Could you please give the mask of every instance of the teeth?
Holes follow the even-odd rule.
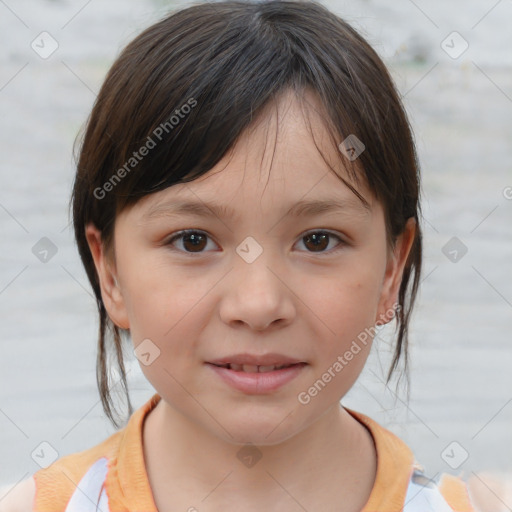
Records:
[[[279,366],[273,365],[264,366],[250,365],[243,365],[231,363],[232,364],[221,365],[224,367],[230,369],[234,371],[241,371],[251,373],[260,373],[269,372],[281,369],[291,365],[283,365]]]
[[[279,365],[269,365],[265,366],[261,365],[260,366],[256,365],[243,365],[231,363],[224,364],[218,364],[217,366],[236,371],[240,372],[241,371],[249,373],[262,373],[269,372],[282,369],[294,365],[286,365],[288,364],[277,366]]]
[[[272,365],[273,366],[259,366],[259,372],[268,372],[273,371],[277,367]]]
[[[256,365],[243,365],[242,368],[243,372],[256,373],[258,372],[258,366]],[[234,369],[233,367],[232,369]]]

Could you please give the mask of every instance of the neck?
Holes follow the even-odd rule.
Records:
[[[196,503],[207,496],[213,510],[225,509],[226,502],[244,504],[251,503],[256,511],[266,507],[274,510],[277,504],[287,504],[283,510],[291,510],[299,504],[308,510],[318,510],[320,502],[315,496],[320,496],[331,505],[323,510],[329,510],[334,506],[329,497],[335,492],[341,502],[335,510],[341,510],[342,503],[348,504],[346,510],[361,510],[369,496],[375,478],[376,460],[373,442],[369,431],[338,404],[330,408],[314,423],[294,436],[278,444],[269,446],[245,446],[229,443],[191,422],[161,399],[145,420],[143,432],[143,442],[148,476],[157,507],[161,510],[168,509],[170,504],[176,505],[177,489],[184,495],[188,494]]]

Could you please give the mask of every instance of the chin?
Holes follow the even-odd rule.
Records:
[[[301,426],[296,424],[297,419],[291,414],[287,413],[285,409],[279,409],[278,413],[261,411],[257,413],[243,415],[225,422],[223,425],[229,433],[231,437],[221,428],[219,435],[226,441],[234,444],[241,445],[252,444],[258,446],[272,446],[280,444],[291,438],[302,430]]]

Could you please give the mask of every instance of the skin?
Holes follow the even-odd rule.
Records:
[[[147,196],[121,213],[115,221],[115,259],[108,258],[98,230],[91,224],[85,230],[100,279],[103,301],[113,323],[130,331],[135,348],[146,338],[159,348],[161,354],[149,365],[140,364],[143,372],[162,399],[144,423],[143,445],[148,475],[157,507],[161,510],[265,510],[361,510],[370,495],[376,472],[376,454],[370,433],[338,404],[354,383],[363,368],[372,343],[368,343],[306,406],[298,402],[297,395],[306,390],[348,349],[359,333],[381,321],[393,309],[415,229],[411,218],[393,247],[387,246],[383,209],[362,182],[355,187],[371,205],[368,212],[349,188],[328,167],[315,146],[315,141],[337,173],[349,181],[339,150],[330,143],[321,115],[322,105],[309,90],[305,94],[314,140],[307,126],[300,104],[290,92],[282,96],[276,107],[268,108],[239,139],[232,152],[201,178]],[[227,385],[204,362],[235,353],[262,354],[276,352],[307,362],[300,374],[281,388],[265,395],[246,394]],[[148,222],[143,216],[156,204],[176,199],[187,199],[231,206],[238,218],[163,215]],[[346,201],[346,209],[299,218],[283,216],[300,199],[325,199],[329,196]],[[264,249],[261,255],[249,264],[235,250],[250,235]],[[197,253],[189,239],[182,238],[169,245],[170,236],[183,229],[197,229],[208,236]],[[245,443],[256,445],[262,457],[255,466],[247,468],[236,456]],[[342,242],[332,235],[318,251],[304,239],[306,232],[324,230],[339,236]]]

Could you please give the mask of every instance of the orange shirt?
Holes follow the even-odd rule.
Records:
[[[158,512],[154,502],[144,462],[142,439],[143,423],[145,418],[162,398],[156,394],[141,407],[133,413],[126,426],[99,444],[87,450],[62,457],[47,468],[37,471],[33,476],[36,486],[33,510],[37,512],[64,512],[69,501],[82,477],[94,463],[104,456],[108,459],[108,471],[105,482],[105,488],[108,499],[109,511],[114,512]],[[347,410],[353,417],[368,428],[374,440],[377,454],[377,468],[376,479],[368,501],[362,512],[400,512],[403,507],[407,490],[414,467],[414,458],[412,452],[403,441],[371,419],[359,413]],[[444,475],[439,485],[441,493],[452,509],[458,512],[473,512],[465,484],[456,477]]]

